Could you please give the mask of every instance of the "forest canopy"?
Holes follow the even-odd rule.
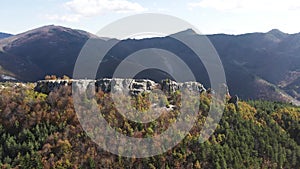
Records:
[[[222,118],[214,134],[204,143],[199,143],[199,134],[204,123],[210,106],[211,97],[209,93],[202,93],[199,97],[200,103],[197,121],[187,136],[177,146],[163,154],[147,158],[127,158],[118,156],[105,151],[92,141],[83,130],[79,123],[74,109],[70,86],[64,86],[48,94],[38,93],[33,90],[34,84],[1,83],[0,92],[0,142],[0,167],[5,168],[154,168],[214,168],[218,169],[225,168],[296,168],[300,166],[300,108],[286,103],[263,101],[240,101],[238,111],[233,104],[227,104]],[[180,106],[180,91],[170,95],[161,104],[167,106],[162,111],[160,118],[153,122],[142,124],[132,122],[121,116],[116,109],[109,93],[98,91],[95,96],[97,105],[103,116],[115,130],[132,137],[150,137],[166,130],[179,113],[176,109],[167,109],[171,105]],[[149,107],[149,97],[146,93],[130,99],[135,108],[142,112]],[[90,104],[88,99],[85,104]],[[129,99],[124,97],[119,99]]]

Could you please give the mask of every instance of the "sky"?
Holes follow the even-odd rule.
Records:
[[[58,25],[87,31],[92,33],[96,33],[104,26],[121,18],[132,15],[142,13],[159,13],[171,15],[185,20],[194,25],[204,34],[214,34],[218,33],[235,34],[239,34],[255,32],[266,32],[272,29],[278,29],[287,33],[296,33],[300,32],[300,23],[299,19],[300,13],[300,0],[203,0],[110,0],[1,0],[0,13],[1,23],[0,32],[16,34],[32,29],[46,25]]]

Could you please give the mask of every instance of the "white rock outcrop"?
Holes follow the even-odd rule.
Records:
[[[42,80],[37,82],[36,85],[35,90],[39,92],[45,93],[47,94],[54,90],[59,88],[62,86],[70,86],[73,84],[79,91],[83,91],[88,89],[94,87],[96,91],[100,90],[104,92],[128,92],[132,95],[136,95],[140,93],[146,92],[150,92],[154,89],[161,89],[162,91],[171,93],[183,88],[185,89],[197,91],[201,93],[202,92],[207,91],[202,84],[197,82],[190,82],[178,83],[174,81],[170,80],[162,80],[159,84],[153,81],[148,79],[130,79],[112,78],[114,79],[106,78],[102,79],[94,80],[90,80],[82,79],[76,80],[72,79],[68,80]]]

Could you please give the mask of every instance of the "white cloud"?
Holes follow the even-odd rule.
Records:
[[[55,14],[53,15],[46,15],[46,18],[50,20],[58,21],[63,22],[77,22],[83,17],[81,16],[76,14],[72,14],[60,15]]]
[[[141,12],[146,10],[148,10],[140,5],[140,4],[126,0],[71,0],[63,4],[63,6],[65,14],[54,14],[50,15],[50,14],[46,15],[46,19],[53,20],[63,22],[79,22],[82,18],[95,16],[98,15],[109,13],[122,13],[137,12]]]
[[[203,1],[190,3],[187,5],[191,8],[201,7],[204,8],[213,8],[219,10],[230,10],[234,9],[238,7],[238,0],[207,0],[201,0]]]
[[[79,15],[85,16],[86,17],[93,16],[106,13],[113,12],[121,13],[128,12],[139,12],[147,10],[139,4],[134,2],[132,2],[125,0],[72,0],[70,1],[65,3],[65,6],[73,12]]]
[[[272,11],[289,11],[299,9],[300,5],[300,1],[298,0],[283,0],[285,1],[279,0],[202,0],[198,2],[189,3],[188,6],[190,8],[200,7],[203,8],[210,8],[222,11],[247,10],[251,10]]]

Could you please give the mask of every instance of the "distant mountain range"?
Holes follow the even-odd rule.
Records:
[[[300,100],[300,33],[296,34],[287,34],[275,29],[265,33],[252,33],[240,35],[229,35],[223,34],[207,35],[219,54],[224,66],[228,85],[231,94],[237,94],[244,99],[263,99],[283,101]],[[83,31],[52,25],[39,28],[20,34],[0,39],[0,77],[3,80],[10,80],[14,78],[20,81],[36,81],[44,78],[45,75],[50,75],[54,74],[58,76],[66,75],[72,76],[73,68],[79,53],[86,41],[90,38],[97,38],[93,34]],[[210,84],[206,71],[201,61],[197,60],[195,54],[179,41],[167,36],[160,38],[151,38],[139,40],[130,39],[120,41],[113,39],[103,40],[99,40],[99,44],[104,45],[117,41],[119,42],[107,55],[105,61],[100,67],[97,77],[111,77],[116,67],[127,56],[139,50],[149,48],[158,48],[167,50],[176,54],[189,65],[196,74],[197,81],[201,82],[208,88]],[[164,78],[171,78],[167,73],[156,70],[147,70],[137,75],[136,78],[148,78],[158,81]],[[176,34],[190,38],[201,36],[191,30],[187,30]]]

